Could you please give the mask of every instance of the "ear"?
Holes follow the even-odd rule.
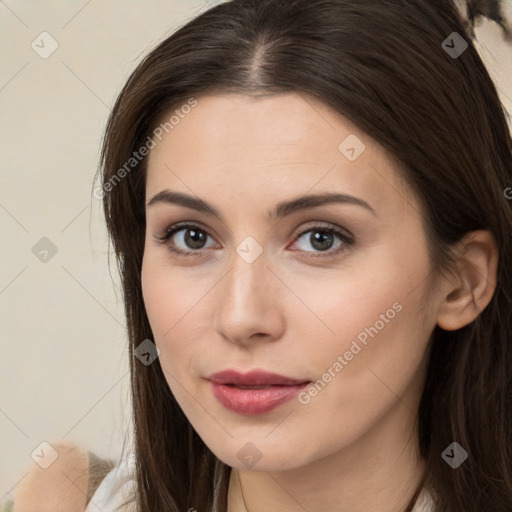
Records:
[[[448,331],[460,329],[473,321],[485,308],[489,303],[495,291],[497,279],[498,251],[496,242],[492,234],[486,230],[468,232],[458,245],[458,255],[456,265],[456,271],[449,279],[447,290],[438,310],[437,324],[443,329]]]

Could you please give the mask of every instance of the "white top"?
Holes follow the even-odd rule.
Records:
[[[99,485],[86,508],[84,512],[128,512],[133,505],[128,505],[122,509],[119,508],[122,503],[129,498],[135,495],[135,453],[129,452],[126,457],[122,458],[119,464],[111,470]],[[430,493],[423,489],[412,512],[434,512],[433,503]]]
[[[134,505],[128,505],[123,508],[119,508],[124,502],[135,495],[135,452],[129,452],[126,456],[122,458],[118,465],[111,469],[111,470],[100,483],[87,506],[84,512],[128,512]]]

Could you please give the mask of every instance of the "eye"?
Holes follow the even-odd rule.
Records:
[[[326,253],[325,256],[332,256],[343,252],[355,243],[352,236],[338,228],[331,226],[326,227],[320,226],[314,226],[297,234],[298,240],[294,245],[299,245],[300,249],[311,254],[306,257],[324,257],[324,254],[314,254],[315,252]],[[304,237],[305,243],[299,244],[301,238],[309,233],[309,237]],[[339,242],[332,251],[335,238],[338,238]],[[317,250],[309,251],[306,248],[308,244]]]
[[[172,226],[171,226],[163,233],[155,236],[156,241],[163,244],[167,244],[171,251],[180,255],[187,256],[192,255],[197,256],[201,250],[205,248],[204,244],[208,236],[210,236],[206,230],[195,224],[177,224]],[[171,240],[178,232],[180,236],[176,236],[177,242]],[[185,248],[180,248],[178,244],[180,244]],[[193,249],[193,252],[186,249]]]
[[[299,249],[307,253],[313,253],[306,257],[324,257],[324,254],[314,254],[315,252],[320,253],[326,253],[326,256],[332,256],[346,250],[354,244],[354,238],[346,232],[336,227],[332,226],[325,227],[317,225],[301,232],[296,235],[297,241],[292,245],[300,245]],[[154,235],[155,240],[159,243],[167,245],[170,250],[180,256],[200,256],[202,250],[209,247],[205,243],[210,236],[207,230],[196,224],[185,223],[170,226],[163,233]],[[299,244],[301,238],[310,233],[309,237],[304,239],[306,243]],[[334,250],[331,250],[336,237],[339,241]],[[309,251],[306,247],[308,243],[313,247],[314,251]]]

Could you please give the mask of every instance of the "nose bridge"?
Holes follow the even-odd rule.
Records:
[[[254,303],[263,298],[264,293],[266,288],[268,291],[268,276],[269,270],[267,267],[269,263],[267,256],[262,247],[253,237],[247,236],[236,248],[231,263],[232,267],[227,280],[227,285],[228,289],[226,295],[234,299],[235,303],[243,307],[248,305],[248,301],[254,308]]]
[[[245,239],[238,245],[230,263],[230,269],[222,284],[217,314],[217,328],[226,339],[237,342],[247,340],[255,333],[269,335],[273,339],[277,337],[282,325],[280,318],[279,308],[276,302],[278,295],[277,287],[279,282],[268,268],[270,262],[259,243],[254,240]]]

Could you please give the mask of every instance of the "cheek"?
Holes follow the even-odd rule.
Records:
[[[200,299],[201,293],[200,282],[195,282],[188,277],[188,271],[180,270],[170,264],[164,250],[150,248],[144,252],[141,274],[141,284],[145,307],[151,326],[153,334],[158,341],[174,332],[180,323],[187,320],[186,315]]]
[[[290,297],[290,304],[295,303],[295,307],[288,307],[287,312],[293,321],[289,327],[293,329],[294,325],[314,323],[318,337],[300,337],[304,342],[308,339],[315,344],[316,350],[328,349],[333,346],[343,346],[347,339],[357,336],[363,330],[378,321],[381,325],[380,315],[389,310],[388,317],[394,318],[399,306],[392,307],[397,301],[403,303],[408,292],[407,285],[408,275],[397,278],[398,269],[366,264],[345,269],[333,271],[332,275],[319,275],[315,278],[305,279],[298,274],[288,279],[294,283],[293,292],[301,298],[302,304]],[[318,343],[319,336],[327,343]]]
[[[151,327],[154,336],[158,339],[165,330],[164,321],[168,312],[168,304],[174,301],[174,297],[168,295],[172,290],[167,286],[165,274],[154,264],[154,259],[145,251],[141,273],[141,285],[145,308]]]
[[[330,330],[321,327],[322,336],[303,338],[310,361],[311,375],[318,379],[303,397],[310,410],[320,414],[328,404],[336,403],[340,409],[330,409],[331,420],[338,421],[350,410],[353,417],[382,413],[398,396],[403,395],[409,387],[417,388],[422,378],[421,366],[423,362],[432,326],[426,325],[425,319],[428,314],[421,300],[428,268],[427,261],[422,255],[402,261],[395,254],[382,252],[377,261],[353,269],[324,284],[321,295],[316,295],[303,286],[301,293],[310,307]]]
[[[188,270],[174,268],[167,262],[161,260],[161,255],[148,253],[144,257],[141,275],[141,282],[145,308],[154,338],[155,343],[160,350],[160,360],[163,368],[174,375],[177,371],[184,373],[190,368],[197,345],[193,341],[198,338],[204,338],[204,333],[199,334],[200,325],[206,324],[209,287],[202,277],[193,276],[193,270]]]

